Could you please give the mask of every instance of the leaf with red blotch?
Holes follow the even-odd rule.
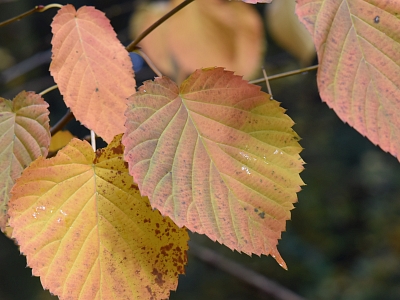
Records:
[[[94,153],[91,146],[85,141],[74,139],[54,157],[50,159],[39,158],[24,171],[12,190],[12,197],[9,203],[10,224],[14,229],[12,234],[20,246],[20,250],[27,256],[27,262],[35,276],[40,276],[43,286],[62,299],[160,299],[167,298],[171,290],[176,290],[178,275],[184,273],[188,236],[186,228],[180,229],[168,218],[162,217],[158,211],[152,210],[147,198],[142,197],[128,172],[127,165],[123,158],[124,149],[119,134],[107,147]]]
[[[296,193],[303,183],[299,175],[303,168],[303,162],[298,153],[302,150],[298,142],[299,137],[291,128],[294,123],[284,112],[283,108],[267,94],[261,91],[259,86],[252,85],[222,68],[210,68],[196,71],[179,87],[167,77],[157,78],[153,81],[146,81],[137,94],[130,96],[127,113],[127,129],[123,137],[125,147],[125,158],[142,194],[148,196],[153,207],[159,209],[163,215],[167,215],[179,226],[185,226],[192,231],[205,234],[210,238],[224,244],[230,248],[249,254],[272,254],[282,266],[286,267],[277,249],[277,244],[297,197]]]
[[[50,142],[49,117],[48,105],[41,96],[32,92],[28,92],[22,91],[11,101],[0,97],[0,202],[0,228],[4,233],[8,219],[7,208],[7,204],[10,197],[10,191],[13,186],[15,181],[29,164],[40,156],[45,156],[47,155]]]
[[[296,13],[312,35],[317,50],[319,62],[318,77],[318,85],[321,97],[336,113],[343,120],[384,150],[400,159],[400,41],[399,20],[400,1],[363,1],[347,0],[343,1],[297,0]]]
[[[72,5],[67,5],[59,10],[52,23],[53,38],[52,43],[52,61],[50,67],[50,71],[63,97],[66,104],[80,122],[108,142],[112,140],[114,136],[124,131],[124,124],[125,120],[124,113],[126,109],[126,98],[135,93],[135,83],[131,60],[128,53],[117,39],[109,21],[102,12],[90,7],[81,7],[77,12]]]

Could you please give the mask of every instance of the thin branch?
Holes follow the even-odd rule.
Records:
[[[239,264],[226,258],[212,250],[198,245],[193,242],[190,242],[190,248],[189,252],[201,260],[215,267],[220,269],[242,281],[276,298],[280,300],[305,300],[304,298],[296,294],[288,289],[258,273]]]
[[[39,52],[28,58],[12,66],[0,73],[0,84],[6,84],[19,77],[38,67],[51,61],[51,50],[47,50],[45,51]]]
[[[130,52],[134,51],[139,42],[160,25],[173,15],[189,4],[195,0],[186,0],[174,8],[154,23],[144,31],[133,41],[126,47],[126,51]]]
[[[50,4],[45,6],[41,5],[36,6],[32,9],[15,17],[9,19],[0,23],[0,27],[11,24],[12,23],[28,16],[37,12],[43,12],[51,8],[60,8],[64,5],[58,4]]]
[[[281,73],[276,75],[270,76],[268,78],[269,81],[286,77],[294,75],[299,74],[310,71],[315,70],[318,68],[318,65],[314,65],[314,66],[307,67],[305,68],[299,69],[292,71]],[[265,78],[261,78],[250,81],[248,83],[255,84],[261,83],[265,81]]]
[[[46,89],[39,93],[40,96],[42,96],[49,92],[50,92],[58,88],[58,85],[54,85]]]
[[[39,11],[45,7],[43,5],[39,5],[37,6],[36,6],[32,9],[26,12],[15,17],[9,19],[0,23],[0,27],[8,25],[16,21],[18,21],[25,17],[26,17],[37,12],[41,12]]]
[[[74,118],[74,116],[72,112],[68,109],[66,114],[50,129],[50,132],[52,136],[63,128],[64,128],[66,124]]]
[[[134,52],[141,56],[143,59],[147,64],[154,72],[158,77],[162,77],[162,73],[159,70],[155,65],[152,60],[148,57],[146,53],[144,53],[140,48],[139,50],[138,48],[134,50]]]

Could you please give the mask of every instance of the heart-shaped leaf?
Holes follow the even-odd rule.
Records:
[[[298,143],[298,135],[291,129],[293,122],[275,100],[271,100],[269,95],[260,91],[260,87],[249,84],[240,77],[219,67],[195,71],[180,87],[166,77],[144,82],[137,93],[130,98],[127,113],[126,133],[123,138],[125,148],[125,158],[129,163],[129,169],[143,194],[148,196],[153,207],[159,209],[162,214],[170,216],[178,226],[184,226],[193,231],[205,234],[213,240],[217,240],[230,248],[250,254],[272,254],[281,265],[285,265],[276,248],[297,197],[296,193],[303,183],[299,176],[303,168],[303,162],[299,155],[301,148]]]
[[[33,270],[33,274],[41,277],[42,285],[62,299],[162,299],[168,297],[170,290],[176,289],[179,274],[184,273],[188,237],[186,229],[179,229],[170,219],[162,217],[159,212],[152,210],[147,198],[142,198],[128,171],[127,166],[122,157],[123,147],[120,141],[121,136],[117,136],[107,147],[94,153],[91,147],[87,142],[74,139],[54,157],[50,159],[39,158],[26,169],[13,188],[10,203],[10,223],[13,228],[13,236],[20,246],[20,250],[26,255],[28,264]]]
[[[135,82],[133,74],[132,63],[128,53],[116,37],[115,33],[104,13],[91,7],[81,7],[77,12],[72,5],[67,5],[59,10],[52,23],[52,30],[53,34],[52,45],[53,54],[50,69],[51,73],[66,104],[82,124],[93,130],[106,141],[110,142],[114,136],[123,132],[125,119],[123,114],[126,109],[126,98],[135,93]]]

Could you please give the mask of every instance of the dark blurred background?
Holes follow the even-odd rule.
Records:
[[[316,82],[316,71],[270,82],[274,98],[280,101],[296,124],[294,128],[302,138],[301,143],[304,149],[301,155],[306,162],[305,169],[301,175],[306,185],[299,194],[299,198],[278,248],[290,269],[286,272],[270,257],[250,257],[233,252],[224,246],[212,242],[204,236],[191,233],[191,241],[213,250],[231,260],[257,272],[308,299],[400,299],[400,166],[397,159],[382,151],[343,122],[319,98]],[[51,21],[57,11],[53,9],[42,13],[38,13],[0,29],[0,97],[11,99],[22,90],[42,91],[55,83],[48,71],[50,59]],[[202,261],[189,250],[189,259],[185,276],[180,277],[177,291],[171,293],[171,299],[239,299],[275,299],[221,270]],[[31,269],[26,267],[26,261],[12,241],[0,233],[0,300],[37,300],[56,299],[41,287],[39,278],[31,276]],[[83,5],[92,5],[106,13],[124,46],[129,43],[128,23],[137,1],[93,1],[68,1],[77,8]],[[266,30],[268,50],[264,58],[264,64],[269,76],[301,67],[297,59],[274,43]],[[28,0],[0,0],[0,22],[28,10],[39,4],[47,5],[49,1],[40,2]],[[67,110],[57,90],[43,96],[50,105],[52,126]],[[154,74],[138,56],[133,56],[138,86],[144,80],[151,79]],[[75,121],[66,126],[73,134],[82,138],[89,133]],[[265,19],[265,5],[256,5],[257,12]]]

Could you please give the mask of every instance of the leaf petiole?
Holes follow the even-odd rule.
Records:
[[[90,131],[91,135],[91,145],[93,149],[94,152],[96,152],[96,136],[94,131],[92,130]]]
[[[142,57],[143,59],[147,64],[154,72],[158,77],[162,77],[162,73],[159,70],[155,65],[152,60],[148,57],[146,53],[144,53],[141,49],[137,48],[133,51]]]
[[[50,92],[58,88],[58,85],[54,85],[46,89],[39,93],[40,96],[42,96],[48,93],[49,92]]]
[[[270,99],[273,99],[272,91],[269,83],[269,79],[266,72],[265,68],[263,66],[262,70],[265,81],[267,86],[268,94],[270,95]]]
[[[43,12],[49,9],[53,8],[57,8],[59,9],[63,7],[64,5],[56,3],[51,3],[53,4],[49,4],[43,7],[39,12]]]

